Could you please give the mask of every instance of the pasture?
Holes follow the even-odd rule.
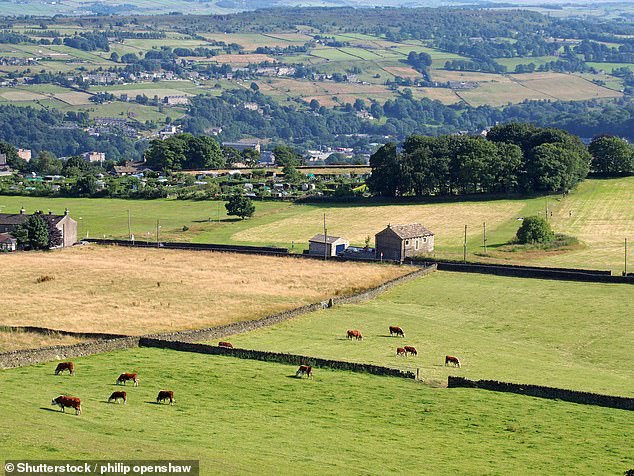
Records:
[[[256,210],[254,217],[245,221],[227,217],[224,202],[163,200],[142,201],[138,200],[47,198],[0,196],[0,209],[4,213],[18,213],[23,205],[29,212],[35,209],[52,210],[58,214],[67,207],[79,224],[79,236],[124,238],[128,236],[127,213],[131,213],[131,229],[137,240],[156,241],[156,220],[160,219],[160,239],[166,241],[246,244],[250,245],[294,247],[294,251],[306,250],[308,239],[322,231],[324,212],[327,217],[329,234],[347,237],[353,245],[363,246],[366,236],[371,238],[389,223],[420,222],[436,233],[435,257],[462,260],[464,228],[467,224],[467,259],[612,270],[620,273],[623,268],[623,239],[628,236],[633,240],[634,210],[631,206],[634,195],[634,177],[616,179],[589,179],[564,198],[557,195],[536,198],[451,200],[403,201],[374,201],[340,204],[295,204],[276,202],[255,202]],[[582,244],[570,251],[504,251],[500,247],[512,240],[520,224],[519,218],[534,215],[543,215],[546,205],[553,216],[549,218],[555,231],[577,237]],[[483,256],[483,225],[487,226],[487,255]]]
[[[618,474],[634,466],[629,442],[634,436],[630,412],[477,390],[433,388],[408,380],[317,369],[313,379],[294,379],[295,366],[153,349],[137,349],[75,359],[76,376],[53,376],[55,362],[0,372],[0,388],[14,390],[1,392],[0,407],[4,424],[0,426],[0,458],[99,459],[120,455],[135,459],[201,459],[201,475],[221,471],[232,474],[376,474],[399,473],[422,474],[527,474],[546,474],[559,467],[571,474]],[[62,393],[82,398],[82,416],[75,416],[73,410],[63,414],[49,402]],[[116,387],[113,382],[122,371],[139,371],[140,386]],[[175,406],[155,404],[157,393],[164,388],[175,391]],[[126,390],[128,405],[106,403],[113,390]]]
[[[46,253],[15,253],[2,258],[3,277],[13,284],[0,290],[0,301],[4,305],[0,325],[30,325],[70,331],[101,332],[134,335],[156,332],[208,327],[259,318],[280,311],[369,288],[411,271],[400,267],[358,263],[343,263],[316,261],[298,262],[291,258],[220,253],[105,247],[95,246],[78,247]],[[29,296],[29,300],[12,298],[18,295]]]
[[[382,365],[405,369],[420,369],[420,377],[432,385],[446,382],[447,375],[458,375],[473,379],[491,379],[517,383],[542,385],[634,397],[634,372],[629,365],[634,329],[630,326],[632,285],[611,285],[501,277],[486,275],[437,272],[393,288],[373,301],[357,305],[346,305],[298,317],[275,326],[225,338],[236,347],[281,352]],[[396,356],[396,349],[405,345],[415,346],[418,356]],[[462,369],[444,366],[445,355],[457,356],[462,362]],[[346,339],[347,329],[357,329],[364,335],[363,342]],[[401,326],[406,337],[390,337],[388,326]]]

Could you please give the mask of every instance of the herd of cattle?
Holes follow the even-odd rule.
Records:
[[[65,408],[74,408],[77,416],[81,414],[81,401],[78,397],[62,395],[52,400],[51,405],[55,405],[60,407],[62,412],[65,412]],[[135,387],[139,385],[138,373],[121,373],[115,383],[124,385],[129,381],[133,381]],[[169,404],[173,405],[175,401],[174,396],[174,392],[170,390],[160,390],[156,399],[157,404],[169,400]],[[58,364],[55,370],[55,375],[61,374],[67,370],[71,376],[74,375],[75,366],[73,362],[63,362]],[[127,393],[124,391],[113,391],[107,401],[118,403],[121,399],[125,405],[127,402]]]
[[[66,407],[75,409],[77,415],[81,414],[81,401],[78,397],[62,395],[52,400],[51,404],[56,405],[61,407],[61,411],[64,412]],[[125,384],[129,381],[133,381],[135,387],[139,385],[138,373],[123,373],[116,379],[116,384]],[[156,400],[157,403],[162,403],[168,400],[171,406],[175,403],[174,392],[170,390],[160,390]],[[68,370],[70,375],[74,375],[74,362],[63,362],[58,364],[55,371],[55,376]],[[411,346],[405,346],[396,348],[396,356],[407,356],[408,354],[417,356],[417,351],[415,347]],[[114,401],[116,404],[121,399],[125,405],[127,402],[127,393],[124,391],[114,391],[108,399],[108,402]],[[311,366],[305,365],[301,365],[294,376],[301,378],[302,376],[313,377],[313,371]],[[347,339],[353,340],[363,340],[363,334],[358,330],[347,330]],[[460,368],[461,364],[459,358],[449,355],[445,355],[445,366],[451,364]],[[404,330],[397,326],[389,326],[390,336],[400,336],[405,338]],[[232,343],[222,341],[218,343],[218,347],[233,348]]]
[[[411,346],[404,346],[402,347],[397,347],[396,352],[396,356],[403,356],[407,357],[408,354],[417,356],[417,351],[415,347]],[[347,330],[347,339],[353,340],[363,340],[362,333],[358,330]],[[449,355],[445,355],[445,366],[451,364],[459,368],[461,367],[460,361],[457,357]],[[402,328],[397,326],[389,326],[390,336],[400,336],[404,338],[406,337]]]

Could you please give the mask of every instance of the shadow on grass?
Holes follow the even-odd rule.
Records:
[[[244,221],[240,218],[221,218],[220,220],[212,218],[211,220],[207,219],[201,220],[192,220],[192,223],[219,223],[217,222],[226,223],[232,223]]]
[[[41,407],[40,406],[40,410],[48,411],[53,412],[59,413],[63,413],[59,408]]]

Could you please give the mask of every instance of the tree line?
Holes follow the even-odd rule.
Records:
[[[372,174],[367,183],[374,194],[390,197],[405,196],[457,195],[480,193],[534,193],[567,192],[586,177],[589,171],[592,157],[580,139],[562,130],[551,128],[541,128],[527,124],[510,123],[493,127],[485,138],[481,136],[444,135],[439,137],[409,136],[400,148],[394,143],[384,144],[370,159]]]

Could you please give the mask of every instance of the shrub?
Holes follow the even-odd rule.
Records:
[[[524,219],[522,224],[516,233],[517,241],[522,244],[545,243],[549,242],[554,238],[554,234],[548,222],[544,218],[536,216],[532,216]]]

